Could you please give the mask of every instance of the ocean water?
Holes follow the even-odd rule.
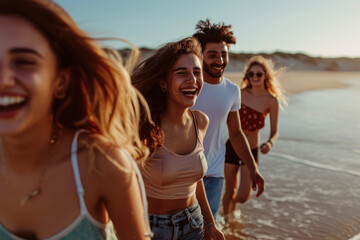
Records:
[[[280,138],[269,155],[260,155],[260,170],[266,181],[266,190],[260,198],[252,197],[247,203],[240,205],[238,210],[232,215],[225,218],[220,216],[220,225],[226,235],[227,239],[302,240],[314,239],[319,240],[360,240],[360,79],[347,79],[348,87],[340,89],[331,89],[306,92],[290,96],[289,106],[280,115],[279,124]],[[269,122],[266,122],[265,128],[261,134],[261,139],[266,140],[269,134]]]

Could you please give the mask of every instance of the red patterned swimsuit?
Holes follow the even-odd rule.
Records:
[[[253,132],[254,131],[259,130],[264,127],[265,119],[266,115],[251,108],[243,104],[241,104],[241,109],[239,110],[242,129],[244,130]],[[226,148],[225,163],[235,164],[241,166],[245,164],[239,159],[232,146],[230,142],[230,140],[229,139],[226,143]],[[252,154],[256,162],[258,163],[258,147],[251,149]]]
[[[241,109],[239,110],[241,122],[242,129],[245,130],[250,131],[254,131],[262,129],[264,127],[265,119],[265,114],[264,114],[253,109],[243,104],[241,104]]]

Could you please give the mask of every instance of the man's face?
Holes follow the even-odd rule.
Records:
[[[228,48],[225,42],[218,42],[220,43],[210,42],[212,43],[207,43],[203,52],[204,56],[204,60],[203,61],[204,64],[203,68],[206,75],[208,75],[213,78],[221,78],[223,74],[228,63]]]

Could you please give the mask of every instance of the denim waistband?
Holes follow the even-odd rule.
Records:
[[[159,224],[164,225],[169,225],[169,226],[177,223],[185,221],[187,222],[191,221],[192,213],[193,213],[197,210],[201,210],[199,205],[197,201],[195,204],[183,210],[173,214],[164,215],[158,214],[149,214],[149,219],[151,223],[155,225]]]

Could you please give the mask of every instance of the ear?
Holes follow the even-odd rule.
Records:
[[[64,70],[60,72],[56,80],[56,84],[54,94],[56,99],[61,99],[65,98],[66,94],[66,91],[70,83],[70,74],[68,70]]]
[[[168,88],[167,83],[167,81],[163,80],[162,79],[159,83],[160,86],[163,92],[166,92],[167,88]]]

